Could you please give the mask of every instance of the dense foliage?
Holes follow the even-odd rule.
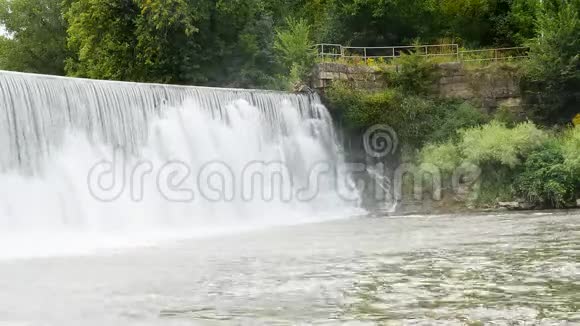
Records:
[[[455,137],[458,129],[466,127],[474,126],[487,121],[486,116],[477,108],[466,102],[437,98],[433,96],[431,91],[436,72],[433,63],[416,54],[402,56],[397,62],[399,68],[395,71],[387,70],[385,74],[390,88],[376,91],[358,88],[350,82],[335,82],[326,92],[325,97],[339,119],[343,121],[344,126],[353,130],[362,130],[376,124],[387,124],[396,130],[402,143],[413,148],[417,148],[429,142],[435,142]]]
[[[546,0],[537,22],[538,34],[530,43],[531,50],[530,58],[525,77],[525,88],[529,107],[533,110],[538,120],[549,122],[556,122],[569,121],[577,113],[580,100],[580,0]]]
[[[326,99],[342,124],[352,131],[359,132],[378,123],[388,124],[397,131],[402,144],[421,162],[438,165],[447,176],[462,163],[469,162],[481,166],[483,173],[479,202],[487,203],[516,196],[543,206],[564,206],[580,193],[580,132],[578,127],[555,135],[542,126],[565,125],[580,108],[580,0],[222,0],[0,0],[0,69],[104,79],[219,86],[282,89],[295,89],[298,83],[306,79],[316,58],[314,43],[337,43],[358,46],[379,46],[421,43],[456,43],[466,48],[528,45],[530,60],[524,64],[522,82],[524,115],[517,115],[509,109],[501,108],[491,115],[486,114],[474,103],[436,98],[432,89],[437,78],[434,63],[415,54],[404,55],[395,62],[397,69],[385,69],[383,74],[389,89],[377,91],[360,90],[347,82],[334,84],[327,92]],[[527,122],[529,116],[535,123]]]
[[[0,39],[0,69],[6,69],[108,79],[248,87],[286,87],[288,82],[304,75],[311,63],[309,49],[316,42],[328,42],[366,46],[407,44],[419,39],[423,42],[457,42],[467,46],[505,46],[520,45],[535,35],[536,16],[540,13],[538,0],[387,0],[195,0],[168,0],[163,2],[151,0],[0,0],[0,24],[8,31]],[[544,25],[539,24],[541,29],[550,28]]]
[[[307,79],[316,56],[316,50],[311,43],[311,27],[303,20],[299,20],[287,19],[287,26],[278,30],[277,31],[274,43],[274,50],[279,63],[284,67],[286,71],[290,71],[289,82],[294,83]],[[285,88],[292,88],[292,84]]]
[[[62,16],[63,8],[61,0],[0,0],[0,27],[2,24],[9,35],[0,35],[0,69],[62,75],[64,71],[64,61],[67,56],[66,43],[66,25]]]
[[[478,164],[496,164],[513,168],[521,164],[521,159],[535,149],[539,147],[546,141],[547,137],[544,131],[538,129],[533,123],[529,122],[519,124],[511,129],[500,123],[493,121],[488,124],[460,131],[461,136],[459,146],[464,157],[471,162]]]
[[[328,103],[346,128],[362,131],[375,124],[387,124],[396,131],[405,153],[412,153],[405,160],[415,161],[416,166],[435,168],[441,173],[443,186],[448,189],[452,188],[454,175],[465,165],[476,167],[482,171],[478,182],[473,184],[468,201],[473,206],[492,206],[501,201],[522,201],[538,207],[564,207],[573,204],[580,193],[580,128],[567,128],[563,131],[550,131],[523,118],[507,106],[488,113],[468,102],[446,100],[436,97],[437,92],[431,89],[436,72],[428,59],[415,55],[407,55],[398,60],[398,69],[384,71],[389,88],[385,90],[367,90],[355,87],[357,82],[336,82],[326,92]]]
[[[560,148],[556,144],[546,146],[541,150],[532,152],[527,158],[523,167],[523,171],[516,176],[514,187],[516,192],[527,200],[534,203],[555,207],[560,207],[564,206],[568,203],[572,203],[575,199],[577,185],[580,180],[570,169],[570,167],[565,164],[565,160]]]
[[[272,34],[264,32],[272,29],[274,25],[272,18],[262,11],[264,3],[257,1],[197,1],[175,0],[161,2],[145,0],[106,1],[100,0],[78,0],[72,2],[65,15],[68,23],[68,45],[76,55],[69,58],[66,67],[67,72],[72,75],[96,78],[193,84],[231,85],[236,82],[241,86],[267,83],[267,77],[252,71],[257,65],[269,68],[268,64],[272,59]]]
[[[420,151],[419,162],[432,164],[440,168],[443,173],[451,173],[464,162],[475,164],[482,169],[481,184],[477,200],[479,204],[488,205],[504,200],[520,199],[541,207],[562,207],[574,203],[576,196],[580,195],[580,163],[577,158],[580,151],[580,127],[569,129],[561,133],[553,134],[542,130],[529,121],[510,128],[499,122],[493,121],[488,124],[462,130],[458,139],[440,143],[433,143],[426,146]]]

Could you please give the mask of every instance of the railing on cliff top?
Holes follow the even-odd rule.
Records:
[[[452,62],[478,62],[508,60],[526,58],[528,55],[529,48],[525,47],[514,47],[471,50],[463,50],[456,44],[426,45],[400,46],[378,47],[361,47],[345,46],[338,44],[331,44],[325,43],[316,45],[318,52],[318,56],[324,58],[339,59],[364,60],[366,63],[369,59],[390,61],[404,54],[418,53],[422,56],[439,58],[443,61]]]

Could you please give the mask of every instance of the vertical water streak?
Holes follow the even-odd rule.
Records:
[[[349,215],[346,209],[354,207],[357,203],[342,200],[335,183],[349,179],[339,167],[344,162],[329,113],[316,94],[297,94],[269,91],[195,87],[88,80],[0,71],[0,236],[16,227],[25,232],[36,230],[43,234],[49,229],[67,229],[118,232],[132,230],[174,228],[183,232],[194,226],[231,225],[291,223],[304,220],[316,220],[316,216]],[[333,174],[327,176],[317,195],[304,202],[295,198],[273,201],[259,197],[280,185],[280,180],[258,186],[259,196],[244,199],[240,185],[245,169],[253,163],[282,164],[293,177],[291,185],[293,191],[309,185],[310,170],[321,162],[336,168]],[[133,193],[126,193],[133,180],[130,175],[141,162],[148,162],[157,174],[173,161],[185,164],[190,173],[182,185],[194,189],[195,196],[188,202],[179,202],[160,195],[158,179],[153,178],[143,185],[144,199],[135,201]],[[199,191],[199,172],[210,162],[218,162],[232,171],[234,197],[219,201],[212,200]],[[88,191],[91,170],[104,160],[123,171],[121,193],[110,202],[104,202]],[[257,173],[266,173],[269,166],[260,166]]]

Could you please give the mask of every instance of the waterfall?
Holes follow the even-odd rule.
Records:
[[[358,196],[352,185],[334,131],[330,114],[316,95],[266,91],[101,81],[0,71],[0,240],[0,257],[8,255],[49,254],[100,247],[134,244],[168,238],[187,237],[249,229],[271,225],[302,223],[350,215],[356,212]]]
[[[398,199],[393,188],[393,182],[388,174],[384,163],[381,162],[374,165],[370,164],[367,167],[366,171],[373,182],[374,186],[374,192],[375,198],[372,199],[379,205],[379,210],[388,213],[395,213],[399,205]]]

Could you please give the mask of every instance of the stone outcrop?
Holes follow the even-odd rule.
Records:
[[[504,65],[491,65],[486,67],[474,68],[466,68],[462,63],[447,63],[439,65],[439,69],[440,75],[438,83],[438,91],[440,96],[447,98],[458,98],[466,100],[475,100],[480,101],[483,107],[490,108],[495,108],[501,106],[519,106],[520,102],[520,96],[519,75],[516,69],[510,66]]]
[[[519,201],[520,202],[516,201],[512,202],[498,202],[497,207],[501,209],[516,210],[530,210],[536,208],[533,204],[527,202]]]
[[[500,208],[511,209],[509,210],[519,209],[520,207],[520,206],[519,202],[498,202],[498,207]]]
[[[320,63],[315,66],[312,74],[311,87],[319,92],[323,93],[325,88],[329,87],[334,81],[348,81],[352,83],[353,87],[370,90],[377,90],[384,89],[387,85],[381,70],[375,67],[362,65],[348,65],[337,63]]]
[[[496,64],[475,68],[456,62],[438,64],[437,77],[433,87],[433,92],[444,98],[456,98],[479,102],[483,108],[493,109],[501,106],[518,107],[521,100],[520,96],[519,77],[517,69],[508,65]],[[352,87],[369,90],[381,90],[389,87],[383,71],[377,67],[361,65],[349,65],[337,63],[321,63],[315,66],[312,76],[311,87],[321,93],[335,81],[341,80],[352,82]],[[400,67],[392,66],[393,71]]]

